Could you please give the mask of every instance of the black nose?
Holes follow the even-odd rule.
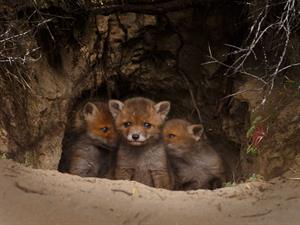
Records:
[[[132,138],[135,140],[138,140],[139,138],[139,134],[132,134]]]

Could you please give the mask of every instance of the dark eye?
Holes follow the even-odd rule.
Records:
[[[144,125],[144,127],[148,129],[152,127],[153,126],[149,123],[145,122]]]
[[[129,127],[129,125],[130,127],[132,123],[130,122],[125,122],[124,125],[125,128]]]
[[[101,131],[105,133],[109,131],[109,128],[108,127],[104,127],[99,129],[101,130]]]
[[[168,133],[168,138],[171,139],[175,137],[176,137],[176,135],[171,133],[169,135]]]

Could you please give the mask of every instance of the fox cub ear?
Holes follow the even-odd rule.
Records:
[[[168,101],[162,101],[160,102],[155,105],[155,109],[158,114],[160,114],[161,118],[164,120],[166,119],[168,112],[169,114],[170,108],[170,102]]]
[[[193,124],[195,125],[191,125],[187,127],[188,133],[192,135],[193,138],[197,141],[198,141],[203,138],[205,138],[204,132],[204,128],[202,124]]]
[[[94,120],[97,112],[99,111],[97,107],[94,103],[90,102],[89,102],[85,104],[83,108],[83,118],[84,116],[85,120],[90,121]]]
[[[116,118],[122,109],[123,109],[124,105],[121,101],[117,100],[109,100],[109,109],[114,119]]]

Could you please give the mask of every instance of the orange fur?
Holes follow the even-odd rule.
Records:
[[[149,99],[139,97],[137,98],[133,98],[128,100],[124,102],[124,108],[120,112],[118,116],[115,121],[116,128],[122,136],[126,139],[129,134],[133,133],[137,133],[147,138],[145,142],[146,145],[148,138],[149,140],[152,138],[157,139],[161,132],[161,126],[163,125],[164,121],[163,117],[156,111],[155,107],[155,103]],[[150,128],[145,128],[144,123],[152,124]],[[126,122],[130,122],[131,126],[127,127],[123,126]]]
[[[186,190],[193,190],[201,188],[208,188],[213,189],[221,186],[224,179],[224,169],[222,160],[206,137],[203,126],[200,124],[192,124],[185,120],[179,119],[173,119],[165,123],[163,130],[163,138],[169,158],[170,162],[175,174],[175,189]]]
[[[179,119],[172,119],[174,120],[167,121],[163,129],[163,139],[165,144],[174,146],[175,147],[169,150],[171,151],[175,151],[181,146],[186,146],[188,147],[195,142],[195,141],[192,136],[192,135],[187,132],[187,127],[191,125],[191,123],[187,121]],[[169,135],[174,135],[174,137],[170,138]],[[192,148],[188,148],[187,150],[192,151]]]
[[[118,137],[110,111],[109,111],[107,103],[101,102],[87,102],[85,105],[80,107],[75,116],[73,128],[68,134],[66,139],[63,144],[63,152],[59,167],[59,171],[78,175],[84,177],[93,177],[97,176],[102,177],[106,177],[111,176],[111,172],[113,168],[113,160],[115,153],[112,152],[117,149],[118,141]]]
[[[80,110],[78,115],[76,117],[75,129],[79,130],[86,129],[86,132],[101,140],[104,143],[108,145],[115,146],[117,146],[116,145],[118,141],[118,136],[115,128],[113,119],[109,110],[108,107],[107,103],[96,101],[98,102],[92,102],[97,108],[96,107],[95,113],[91,119],[89,120],[85,119],[84,107]],[[103,132],[102,128],[108,128],[108,132]]]

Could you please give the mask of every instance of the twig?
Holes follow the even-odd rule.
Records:
[[[180,55],[181,51],[183,48],[184,44],[184,40],[182,35],[181,34],[171,22],[167,15],[165,15],[165,17],[167,20],[169,24],[175,31],[179,39],[180,43],[180,44],[176,51],[176,69],[177,73],[179,73],[183,79],[186,85],[188,91],[190,95],[192,104],[194,108],[195,109],[200,123],[203,123],[202,116],[195,97],[192,86],[186,74],[182,68],[180,68]]]
[[[157,192],[147,188],[147,190],[151,192],[152,193],[156,194],[161,200],[165,200],[165,198],[163,197],[158,193]]]
[[[300,198],[300,196],[291,196],[293,197],[289,197],[284,200],[288,201],[298,199]]]
[[[31,188],[25,186],[17,182],[15,182],[15,186],[26,193],[31,193],[35,194],[44,195],[45,193],[41,190],[35,190]]]
[[[264,216],[272,212],[272,210],[268,210],[268,211],[261,213],[253,214],[249,215],[245,215],[241,217],[247,218],[252,217],[257,217]]]
[[[280,69],[280,71],[279,69],[277,73],[279,74],[280,73],[284,71],[293,67],[295,67],[300,66],[300,63],[293,63],[295,64],[291,64],[287,66]]]
[[[208,46],[209,56],[209,58],[212,60],[203,63],[200,65],[204,65],[216,63],[225,67],[226,69],[227,67],[227,71],[235,69],[235,73],[240,73],[247,76],[254,78],[258,80],[264,84],[267,84],[267,82],[261,78],[244,70],[241,70],[237,71],[235,67],[233,65],[229,65],[216,59],[213,55],[211,50],[210,46]],[[228,74],[228,73],[229,72],[225,73]]]
[[[194,7],[198,5],[202,5],[208,3],[218,2],[220,0],[169,0],[171,1],[157,2],[153,1],[152,3],[139,4],[135,3],[119,4],[101,4],[97,3],[92,5],[89,7],[84,9],[91,13],[96,14],[108,15],[119,12],[121,13],[128,12],[138,13],[145,14],[160,15],[172,12]]]
[[[204,123],[203,122],[201,115],[200,110],[198,107],[193,91],[190,83],[186,75],[183,71],[183,70],[178,69],[180,70],[177,71],[180,73],[184,80],[187,86],[191,99],[194,109],[195,109],[200,123]]]
[[[249,91],[254,92],[263,90],[263,88],[259,88],[257,89],[250,89],[242,90],[226,96],[221,99],[222,100],[226,99],[227,98],[235,96],[246,92],[251,92]]]
[[[233,63],[229,65],[216,59],[213,55],[209,45],[208,50],[210,61],[203,63],[202,65],[213,63],[217,63],[227,68],[225,75],[232,75],[239,73],[256,79],[262,82],[265,86],[269,86],[260,105],[264,104],[274,88],[275,81],[279,73],[296,66],[300,66],[299,62],[282,67],[285,61],[292,31],[295,31],[300,25],[300,15],[298,9],[300,4],[296,4],[296,0],[285,0],[278,3],[274,3],[271,1],[265,1],[265,6],[256,11],[258,15],[254,15],[249,19],[255,18],[246,39],[247,43],[245,47],[241,47],[228,44],[225,45],[234,49],[224,56],[235,56],[237,57]],[[255,60],[258,60],[255,50],[265,37],[271,36],[269,35],[271,30],[271,35],[276,36],[280,35],[278,39],[279,44],[272,44],[270,48],[266,50],[262,45],[265,68],[265,76],[257,76],[246,71],[245,64],[249,57],[253,56]],[[273,65],[269,65],[270,61],[268,59],[268,51],[269,49],[272,58],[277,57],[277,61]],[[274,9],[278,10],[278,7],[281,7],[281,13],[277,17],[273,17],[272,13]],[[274,20],[270,24],[270,19]],[[280,56],[276,56],[277,53]]]
[[[129,196],[132,196],[134,194],[132,193],[122,189],[111,189],[111,191],[116,192],[120,192],[125,194]]]

